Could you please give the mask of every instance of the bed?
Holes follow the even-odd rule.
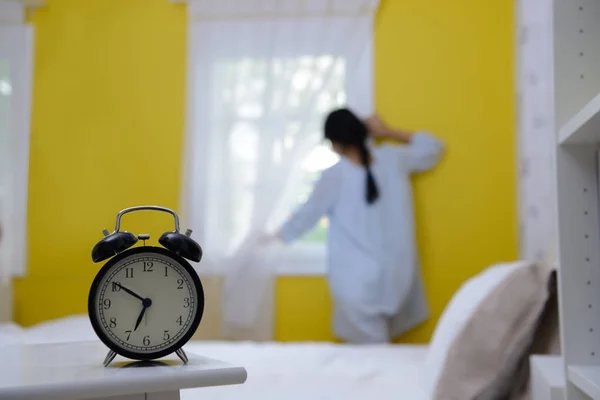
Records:
[[[182,400],[219,399],[316,399],[366,399],[370,398],[387,399],[397,398],[400,393],[408,398],[417,400],[426,398],[421,380],[421,374],[428,346],[408,345],[379,345],[357,346],[329,343],[275,343],[194,341],[185,345],[186,352],[223,360],[244,366],[248,372],[248,379],[245,385],[185,390],[181,393]],[[15,324],[3,324],[0,328],[0,336],[4,338],[4,344],[17,342],[38,343],[97,340],[86,314],[46,322],[30,328],[23,328]]]
[[[474,385],[461,385],[474,375],[481,379],[480,371],[464,373],[464,365],[477,364],[475,353],[507,362],[503,354],[493,354],[499,351],[496,343],[509,343],[503,338],[492,337],[483,347],[474,346],[471,354],[462,353],[457,356],[454,350],[464,348],[464,342],[472,341],[472,327],[479,317],[482,323],[489,325],[484,316],[477,317],[480,308],[516,269],[526,267],[515,265],[505,265],[490,268],[467,281],[455,294],[440,319],[430,345],[355,345],[328,343],[300,343],[201,341],[190,341],[185,347],[187,352],[218,359],[244,366],[249,374],[245,385],[183,390],[180,397],[184,400],[217,399],[315,399],[393,399],[404,398],[413,400],[436,399],[469,399],[475,397],[466,394]],[[9,345],[16,342],[39,343],[98,340],[86,315],[76,315],[42,323],[27,329],[10,322],[0,324],[0,345]],[[497,366],[484,377],[491,382],[505,373]],[[447,393],[455,393],[450,397],[434,395],[440,384]],[[514,282],[506,282],[506,287],[513,287],[524,280],[524,276],[516,276]],[[518,308],[513,312],[522,326],[524,309]],[[506,288],[493,296],[506,299]],[[538,288],[530,292],[541,293],[545,291]],[[522,399],[518,395],[505,398]],[[512,325],[507,331],[516,331]],[[448,381],[461,383],[448,385]],[[485,399],[499,398],[492,395]],[[444,368],[448,364],[454,368]],[[515,374],[510,379],[515,380]]]

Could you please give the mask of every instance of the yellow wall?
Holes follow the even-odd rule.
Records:
[[[16,282],[16,320],[26,325],[75,312],[84,312],[89,284],[98,267],[91,263],[90,251],[104,227],[111,228],[117,211],[127,205],[151,202],[177,208],[184,107],[185,10],[164,0],[48,0],[48,6],[33,17],[36,28],[36,55],[29,208],[30,254],[29,277]],[[433,319],[402,339],[411,342],[427,341],[447,300],[462,281],[493,262],[516,258],[515,154],[513,80],[513,2],[486,3],[474,0],[384,0],[376,23],[376,101],[378,111],[392,123],[408,129],[427,128],[447,141],[448,153],[437,170],[414,180],[420,253]],[[276,337],[281,340],[331,340],[331,302],[323,278],[289,278],[278,279]],[[126,218],[131,231],[159,232],[169,227],[170,219],[157,215],[142,226],[135,215]]]
[[[15,313],[17,321],[26,325],[68,313],[85,311],[89,286],[99,267],[91,262],[90,252],[104,228],[113,229],[116,212],[128,205],[154,203],[176,208],[179,190],[179,176],[184,116],[185,56],[185,9],[166,0],[49,0],[46,7],[36,12],[32,18],[36,31],[35,61],[28,216],[29,242],[29,276],[17,282]],[[168,217],[151,213],[149,223],[138,226],[139,215],[126,216],[124,221],[134,233],[146,228],[150,233],[163,231],[173,223]]]

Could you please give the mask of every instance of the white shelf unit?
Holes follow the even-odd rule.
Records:
[[[531,380],[532,400],[564,400],[565,396],[565,379],[563,358],[561,356],[547,355],[535,355],[530,358],[531,374]]]
[[[553,0],[553,56],[555,121],[557,128],[555,152],[556,168],[559,288],[561,333],[567,400],[600,399],[600,243],[598,179],[598,148],[600,144],[600,0]]]
[[[572,144],[593,145],[600,142],[600,93],[588,103],[573,117],[562,126],[559,131],[559,144]]]

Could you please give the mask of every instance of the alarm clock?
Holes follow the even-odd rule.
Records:
[[[93,247],[91,254],[94,264],[107,260],[93,280],[88,296],[88,312],[91,324],[96,334],[109,350],[103,364],[106,368],[117,355],[134,360],[147,361],[159,359],[175,352],[184,364],[189,361],[182,347],[194,334],[200,323],[204,309],[204,292],[199,276],[187,260],[198,262],[202,259],[202,248],[191,237],[192,231],[180,232],[178,215],[172,209],[156,206],[135,206],[118,212],[114,231],[103,230],[104,237]],[[159,246],[145,245],[151,236],[147,234],[134,235],[130,232],[120,230],[122,216],[128,213],[143,210],[166,212],[174,217],[174,230],[163,233],[158,240]],[[143,245],[133,247],[141,240]]]

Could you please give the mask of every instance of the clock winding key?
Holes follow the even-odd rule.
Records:
[[[138,239],[144,241],[144,246],[146,245],[145,241],[150,239],[150,235],[148,234],[139,234],[138,237]]]

